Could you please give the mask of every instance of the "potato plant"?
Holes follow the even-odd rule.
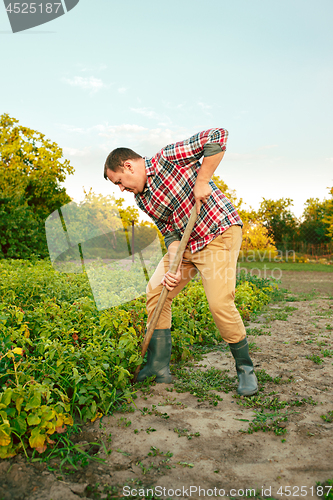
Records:
[[[129,400],[134,392],[131,381],[135,368],[142,363],[140,347],[143,339],[147,318],[144,295],[123,305],[101,311],[97,311],[87,277],[83,274],[66,274],[55,271],[48,261],[29,262],[21,260],[2,260],[0,264],[1,281],[0,292],[0,459],[14,456],[22,447],[25,451],[30,447],[42,453],[47,445],[52,443],[51,434],[64,431],[66,425],[73,425],[73,418],[93,420],[114,410],[118,404]],[[173,348],[172,361],[187,360],[192,356],[190,348],[192,344],[218,344],[221,339],[210,312],[201,281],[192,280],[173,301]],[[241,279],[236,291],[236,304],[244,318],[259,311],[261,307],[269,301],[275,290],[275,284],[255,280],[251,282]]]

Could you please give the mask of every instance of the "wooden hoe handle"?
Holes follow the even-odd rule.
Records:
[[[186,228],[176,252],[176,253],[169,269],[170,273],[174,274],[176,273],[189,239],[191,233],[195,224],[197,218],[196,207],[196,203],[192,209],[190,218],[187,224]],[[164,286],[161,293],[152,318],[150,322],[147,327],[146,333],[142,344],[141,351],[141,356],[144,357],[148,347],[155,328],[169,292],[169,290]],[[135,383],[141,366],[138,366],[135,371],[133,379],[133,383]]]

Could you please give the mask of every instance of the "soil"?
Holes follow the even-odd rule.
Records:
[[[97,420],[82,427],[82,432],[75,437],[76,442],[102,461],[91,460],[87,466],[59,470],[59,463],[30,463],[22,455],[0,462],[0,500],[77,500],[81,498],[144,498],[143,488],[157,487],[154,498],[218,498],[218,492],[237,499],[252,495],[246,489],[256,489],[256,498],[282,498],[288,495],[290,487],[291,497],[317,498],[316,483],[333,480],[333,423],[320,417],[333,410],[333,357],[322,355],[321,350],[332,350],[333,316],[333,291],[332,274],[327,273],[284,272],[281,286],[290,290],[292,302],[270,304],[267,312],[248,324],[246,328],[260,328],[272,335],[248,335],[249,342],[256,342],[251,354],[256,371],[263,370],[273,378],[280,377],[280,383],[266,382],[259,394],[264,398],[274,393],[278,400],[289,402],[288,419],[280,422],[279,435],[270,430],[247,433],[255,414],[255,408],[243,405],[247,400],[236,395],[235,388],[228,393],[217,392],[224,399],[215,406],[188,392],[178,394],[172,385],[156,384],[144,391],[138,391],[133,412],[117,413]],[[212,367],[228,371],[230,376],[235,375],[234,362],[229,352],[214,350],[206,354],[194,367],[199,370],[207,370]],[[287,320],[273,319],[275,313],[286,306],[298,308],[288,313]],[[321,355],[321,365],[307,357]],[[91,449],[90,442],[103,442],[105,446],[95,446]],[[132,487],[122,489],[127,484]]]

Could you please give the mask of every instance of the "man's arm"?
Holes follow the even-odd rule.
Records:
[[[228,135],[228,131],[222,128],[215,128],[200,132],[183,141],[168,145],[161,150],[161,156],[166,160],[181,166],[190,166],[195,165],[200,169],[200,163],[199,161],[202,156],[206,157],[216,153],[216,146],[219,151],[225,151]]]
[[[193,192],[194,194],[197,210],[197,214],[201,213],[200,212],[201,203],[206,203],[210,195],[211,195],[212,189],[209,183],[210,180],[217,167],[221,161],[224,155],[224,151],[220,152],[211,156],[205,156],[202,162],[201,166],[199,170]]]

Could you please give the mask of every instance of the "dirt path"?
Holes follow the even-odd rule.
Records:
[[[253,323],[247,325],[256,371],[260,373],[260,400],[235,397],[234,364],[229,352],[216,350],[208,353],[189,370],[200,370],[213,376],[217,369],[231,378],[224,385],[224,392],[210,391],[224,399],[215,406],[188,392],[177,393],[173,385],[158,384],[138,393],[133,412],[119,413],[85,426],[78,440],[81,444],[103,440],[108,454],[101,448],[97,456],[106,459],[104,463],[92,461],[85,468],[49,471],[45,464],[30,464],[22,457],[0,462],[0,500],[77,500],[81,498],[143,498],[143,488],[158,487],[153,498],[218,498],[218,492],[238,499],[250,494],[249,489],[257,490],[257,498],[272,497],[278,499],[286,497],[290,486],[291,497],[316,498],[316,483],[333,479],[333,421],[333,383],[333,348],[332,344],[333,318],[332,276],[324,273],[298,273],[286,272],[281,284],[295,293],[307,294],[317,288],[317,295],[310,300],[274,304]],[[265,431],[247,432],[257,415],[257,423],[270,427]],[[127,483],[131,488],[122,488]],[[126,494],[132,489],[132,496]]]

